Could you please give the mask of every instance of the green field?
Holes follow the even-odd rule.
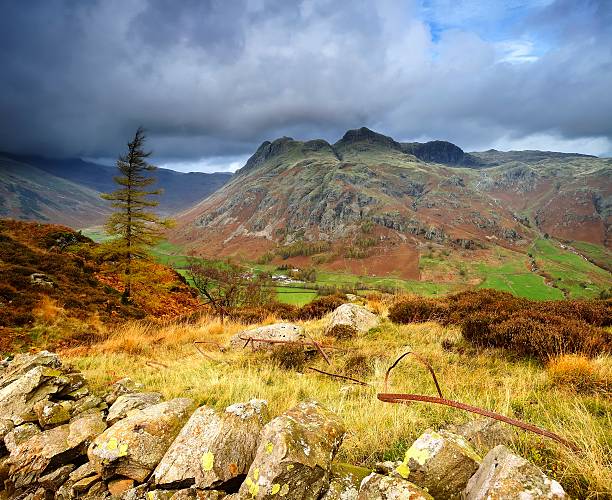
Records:
[[[343,289],[365,293],[378,290],[412,293],[425,296],[434,296],[447,294],[474,286],[469,284],[476,282],[478,288],[491,288],[512,293],[518,296],[538,300],[552,300],[566,298],[584,298],[597,297],[601,291],[612,287],[612,274],[572,251],[554,240],[541,238],[535,241],[528,250],[538,266],[538,272],[529,271],[530,258],[527,254],[500,248],[495,249],[494,258],[498,263],[462,260],[450,251],[431,251],[421,256],[419,264],[421,271],[454,272],[458,277],[455,283],[407,280],[396,277],[361,276],[347,273],[317,270],[316,281],[303,286],[282,285],[276,287],[278,301],[300,306],[313,300],[318,294],[317,289]],[[156,260],[175,269],[188,279],[187,267],[191,258],[183,254],[183,248],[163,240],[150,251]],[[573,242],[572,246],[594,261],[609,262],[610,252],[603,247],[583,242]],[[100,243],[108,239],[101,227],[84,229],[82,233]],[[277,272],[277,265],[245,263],[254,272]]]

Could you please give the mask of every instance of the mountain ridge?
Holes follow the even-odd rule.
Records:
[[[442,141],[426,143],[403,143],[365,128],[350,130],[333,145],[323,140],[297,141],[288,137],[264,142],[226,185],[182,215],[172,238],[206,254],[216,255],[241,255],[246,258],[258,258],[283,246],[323,241],[332,246],[316,259],[329,259],[329,263],[358,261],[362,268],[376,272],[404,268],[405,276],[418,277],[418,255],[429,243],[455,249],[491,252],[499,246],[525,253],[532,241],[549,234],[564,239],[575,239],[608,246],[612,211],[611,160],[578,154],[535,152],[510,152],[466,153],[455,145]],[[385,263],[374,264],[386,252],[395,254]],[[368,241],[369,248],[356,248],[364,242]]]

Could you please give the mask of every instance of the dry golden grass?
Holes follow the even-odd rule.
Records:
[[[64,317],[65,315],[65,309],[57,305],[57,300],[46,295],[42,295],[37,305],[32,311],[35,318],[40,322],[47,324],[51,324]]]
[[[607,356],[595,359],[591,359],[580,355],[564,355],[553,359],[547,364],[547,372],[553,384],[557,386],[579,392],[600,392],[612,394],[612,358]]]
[[[582,452],[575,453],[552,441],[519,430],[513,448],[559,481],[574,498],[608,498],[612,493],[612,402],[606,394],[571,392],[553,382],[547,369],[535,361],[507,359],[497,351],[476,349],[463,342],[458,328],[446,328],[434,323],[396,326],[385,320],[379,328],[354,340],[334,343],[353,350],[343,352],[329,350],[334,365],[329,368],[319,355],[307,364],[325,370],[362,378],[375,387],[352,385],[306,370],[302,373],[282,367],[265,354],[238,349],[221,352],[212,344],[200,344],[215,361],[205,358],[194,349],[193,341],[206,340],[225,345],[231,336],[246,327],[239,323],[204,318],[196,324],[173,324],[161,325],[130,323],[84,354],[73,355],[72,362],[87,375],[95,387],[102,388],[120,377],[129,376],[168,398],[188,395],[199,403],[221,408],[229,404],[254,398],[267,399],[272,415],[277,415],[306,398],[317,399],[342,416],[348,430],[338,460],[371,467],[377,460],[401,458],[406,448],[426,429],[466,421],[475,417],[452,408],[423,404],[397,405],[382,403],[376,399],[376,392],[381,390],[385,372],[396,357],[407,350],[417,351],[429,360],[438,375],[444,396],[522,419],[560,434],[578,445]],[[389,391],[435,394],[433,383],[422,366],[407,357],[393,372]],[[323,336],[324,320],[303,322],[311,337],[326,343],[335,342]],[[610,368],[610,358],[593,360]],[[442,349],[443,342],[453,348]]]

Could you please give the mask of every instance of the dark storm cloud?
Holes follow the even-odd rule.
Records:
[[[139,123],[149,130],[150,144],[160,162],[195,162],[199,159],[227,157],[229,162],[253,151],[260,141],[284,135],[335,140],[348,128],[368,125],[399,139],[440,138],[452,140],[469,149],[494,145],[510,147],[540,141],[540,148],[559,147],[609,151],[612,138],[612,29],[612,3],[607,1],[543,0],[526,7],[524,1],[514,0],[510,18],[504,2],[394,1],[270,0],[110,0],[98,1],[0,0],[0,149],[59,156],[114,157]],[[432,41],[432,25],[438,26]]]

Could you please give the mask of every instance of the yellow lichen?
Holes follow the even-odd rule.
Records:
[[[201,460],[201,466],[203,471],[207,472],[212,470],[214,462],[214,456],[212,452],[206,452],[202,455]]]
[[[407,464],[404,462],[398,466],[395,470],[399,475],[405,479],[407,479],[410,474],[410,469]]]
[[[114,450],[117,448],[118,442],[116,438],[112,436],[106,444],[106,449],[109,450]]]
[[[281,488],[279,484],[275,483],[274,485],[273,483],[271,490],[271,494],[273,495],[277,494],[280,490]]]
[[[255,483],[252,483],[249,487],[249,491],[252,497],[256,497],[259,491],[259,485]]]
[[[291,471],[294,467],[294,465],[293,464],[289,464],[288,466],[287,464],[287,471]]]
[[[420,448],[413,445],[406,451],[404,463],[408,463],[410,459],[414,460],[420,465],[424,465],[431,456],[430,451],[426,448]]]
[[[286,484],[284,484],[281,489],[280,491],[280,495],[282,496],[286,496],[288,494],[289,490],[289,486]]]
[[[128,444],[126,443],[120,443],[118,449],[119,447],[119,450],[118,457],[122,457],[127,456],[128,446]]]
[[[273,451],[274,447],[273,443],[269,442],[268,442],[265,447],[265,449],[266,453],[271,454]]]
[[[253,477],[256,482],[259,478],[259,468],[256,468],[253,473]]]

